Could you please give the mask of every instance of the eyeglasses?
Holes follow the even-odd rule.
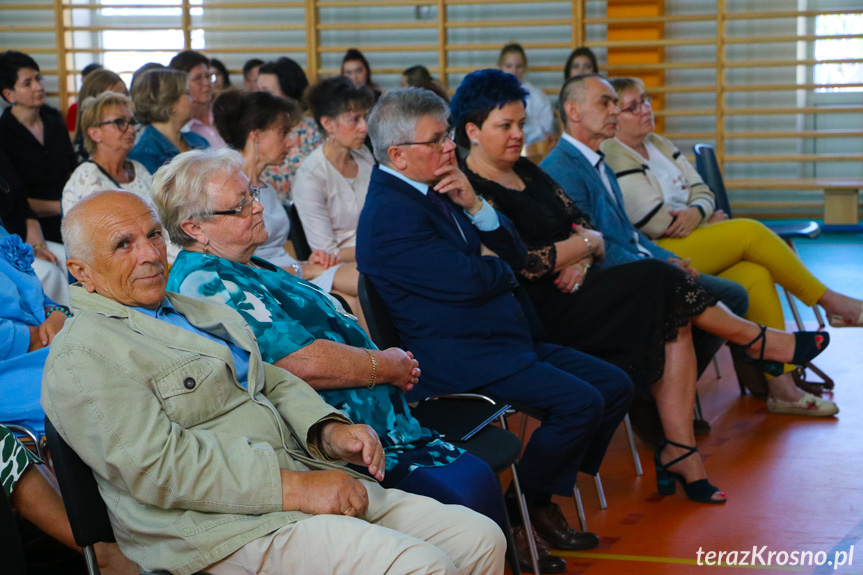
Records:
[[[420,142],[407,142],[396,144],[396,146],[417,145],[427,145],[432,147],[439,151],[443,149],[448,141],[452,140],[454,134],[453,130],[450,130],[439,137],[432,140]]]
[[[236,207],[232,209],[213,211],[211,215],[228,215],[244,217],[248,216],[251,211],[252,203],[256,201],[260,204],[261,187],[250,187],[249,195],[244,197]]]
[[[125,133],[130,126],[134,128],[140,125],[139,121],[135,117],[129,118],[122,117],[100,123],[95,126],[97,127],[104,126],[110,124],[114,124],[121,132]]]
[[[652,97],[648,95],[643,95],[640,100],[635,102],[626,108],[621,109],[621,113],[625,113],[634,114],[639,113],[643,107],[650,110],[652,102]]]
[[[212,83],[216,81],[216,74],[204,74],[202,75],[195,75],[189,77],[189,81],[195,83],[207,84]]]

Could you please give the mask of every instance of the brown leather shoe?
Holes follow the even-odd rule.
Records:
[[[534,532],[533,535],[537,550],[539,568],[541,573],[549,575],[563,573],[568,569],[565,560],[552,554],[548,549],[545,543]],[[534,572],[531,560],[527,532],[524,526],[516,526],[512,528],[514,548],[518,558],[519,567],[522,572],[530,573]]]
[[[553,503],[543,507],[529,509],[531,521],[536,532],[552,547],[565,550],[582,550],[596,548],[599,543],[599,538],[593,533],[576,531],[569,526],[558,505]]]

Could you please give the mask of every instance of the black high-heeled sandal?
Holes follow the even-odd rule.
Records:
[[[794,353],[790,363],[800,366],[804,366],[821,353],[829,344],[829,333],[823,332],[798,331],[794,333],[795,343]],[[750,358],[751,362],[770,375],[779,376],[784,373],[784,362],[765,360],[764,355],[766,347],[767,326],[760,325],[760,332],[752,341],[739,347],[745,351],[760,341],[762,343],[758,359]]]
[[[714,494],[719,493],[724,496],[725,494],[709,482],[706,478],[690,482],[686,481],[682,475],[672,472],[668,468],[694,454],[698,452],[697,447],[684,445],[664,438],[655,451],[654,459],[656,470],[658,494],[663,495],[673,495],[676,491],[676,482],[679,481],[687,497],[692,501],[713,504],[721,504],[727,502],[725,498],[717,500],[712,498]],[[663,465],[661,461],[661,453],[668,444],[688,451],[684,454]]]

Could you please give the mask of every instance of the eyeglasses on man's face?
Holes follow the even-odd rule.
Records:
[[[621,113],[635,114],[639,113],[643,110],[651,109],[652,97],[648,95],[642,95],[642,97],[625,108],[621,108]]]
[[[252,206],[254,201],[260,203],[261,187],[250,187],[249,194],[244,197],[235,208],[225,210],[213,211],[211,215],[227,215],[245,217],[251,213]]]
[[[110,124],[114,124],[121,132],[125,133],[130,126],[134,128],[140,125],[139,121],[133,117],[129,118],[122,117],[102,122],[95,126],[100,127]]]
[[[396,144],[397,146],[420,145],[426,145],[436,149],[437,151],[441,151],[445,147],[447,142],[453,139],[454,132],[453,130],[449,130],[442,135],[432,140],[419,142],[407,142]]]

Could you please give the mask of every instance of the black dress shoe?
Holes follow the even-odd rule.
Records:
[[[567,569],[567,565],[564,559],[551,554],[546,545],[542,540],[533,533],[534,539],[536,545],[538,558],[538,563],[541,574],[550,575],[564,573]],[[522,572],[533,573],[534,571],[530,555],[529,541],[527,538],[527,532],[524,526],[516,526],[512,528],[513,539],[513,543],[518,559],[519,567]]]
[[[576,531],[569,526],[558,505],[553,503],[543,507],[529,509],[531,521],[536,532],[552,547],[565,550],[582,550],[596,548],[599,543],[599,538],[593,533]]]

